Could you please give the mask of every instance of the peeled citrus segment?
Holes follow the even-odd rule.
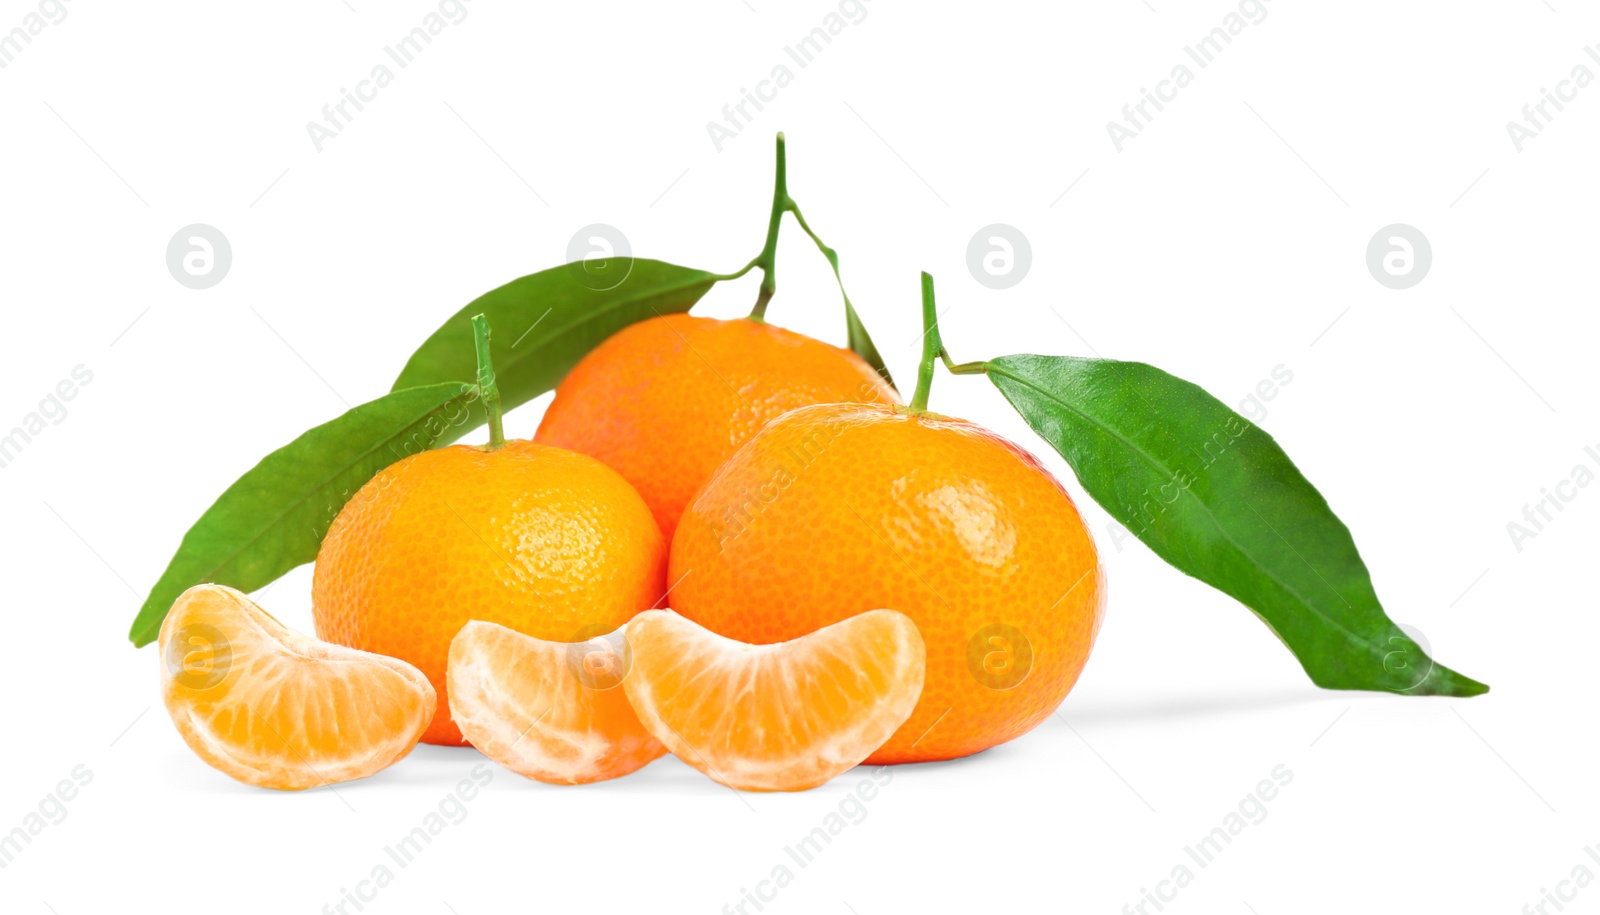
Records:
[[[421,671],[399,660],[323,642],[288,629],[243,594],[226,586],[206,584],[190,588],[177,599],[162,626],[159,639],[163,701],[184,740],[206,763],[243,782],[276,789],[302,789],[368,776],[394,763],[412,749],[432,719],[436,702],[433,688]]]
[[[904,613],[873,609],[787,642],[755,646],[722,637],[668,610],[650,610],[637,615],[625,628],[633,656],[633,671],[623,684],[641,723],[678,757],[724,785],[746,790],[802,790],[814,787],[860,763],[906,722],[922,693],[926,648],[915,624]]]
[[[629,653],[621,630],[583,642],[557,642],[538,639],[494,623],[472,620],[461,629],[450,645],[447,673],[447,692],[451,716],[471,744],[493,760],[530,779],[553,784],[583,784],[627,775],[667,752],[640,723],[622,687],[628,674]]]

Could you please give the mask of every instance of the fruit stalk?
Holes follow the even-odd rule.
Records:
[[[767,233],[762,251],[737,272],[714,277],[719,281],[737,279],[758,268],[763,272],[757,300],[748,316],[755,323],[765,323],[765,312],[776,291],[776,256],[783,215],[792,213],[801,228],[827,260],[834,274],[846,311],[846,328],[849,348],[864,359],[892,388],[893,380],[880,354],[871,340],[843,285],[837,252],[826,244],[808,224],[797,202],[788,194],[786,143],[783,132],[776,134],[775,179]]]
[[[921,277],[922,304],[924,329],[922,358],[919,364],[917,384],[909,406],[913,411],[926,411],[930,393],[935,363],[944,353],[943,346],[938,326],[933,280],[930,274],[923,270]]]
[[[486,450],[497,450],[505,445],[500,397],[494,374],[490,353],[490,329],[485,315],[479,314],[472,318],[477,361],[477,380],[480,396],[487,415],[490,437]]]
[[[752,263],[761,269],[763,277],[756,302],[749,316],[751,320],[762,321],[768,304],[775,293],[776,283],[775,277],[776,253],[783,214],[793,205],[788,196],[786,184],[786,151],[784,134],[780,131],[776,137],[776,165],[775,182],[767,236],[762,250]]]

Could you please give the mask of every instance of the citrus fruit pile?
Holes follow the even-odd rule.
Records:
[[[632,325],[593,350],[561,383],[534,441],[504,438],[484,320],[476,322],[490,443],[425,450],[383,468],[346,502],[329,527],[317,554],[312,598],[318,640],[289,631],[237,590],[203,583],[184,592],[166,616],[160,635],[164,700],[183,737],[204,761],[248,783],[295,790],[373,774],[405,755],[417,742],[471,746],[515,772],[548,784],[580,784],[627,775],[668,752],[720,783],[744,790],[807,790],[864,761],[908,762],[964,756],[1027,732],[1060,703],[1082,668],[1099,621],[1102,589],[1093,545],[1067,494],[1031,456],[978,426],[901,405],[894,389],[856,354],[751,318],[727,322],[670,315]]]
[[[1162,560],[1235,598],[1266,623],[1319,687],[1472,697],[1489,687],[1437,663],[1384,612],[1349,530],[1270,436],[1197,386],[1143,363],[1026,353],[956,364],[942,343],[930,274],[922,273],[922,353],[913,395],[904,403],[842,285],[847,349],[768,324],[779,227],[791,214],[839,276],[838,254],[816,236],[788,192],[783,134],[765,246],[743,269],[725,275],[652,260],[605,256],[537,272],[490,290],[448,319],[414,352],[389,392],[305,433],[242,475],[192,527],[141,608],[129,635],[137,646],[160,639],[163,699],[182,737],[206,763],[251,784],[294,790],[371,775],[406,755],[418,742],[470,747],[541,783],[579,784],[626,776],[669,752],[719,782],[743,790],[807,790],[855,765],[928,762],[970,755],[1029,733],[1060,705],[1083,671],[1103,618],[1106,585],[1094,543],[1070,495],[1032,454],[981,426],[928,408],[934,368],[987,377],[1033,431],[1067,461],[1084,490]],[[244,595],[313,560],[313,638],[289,631]],[[686,314],[711,287],[760,269],[762,284],[748,317],[721,321]],[[506,438],[502,410],[555,391],[532,438]],[[511,344],[490,340],[489,316],[520,331]],[[450,444],[486,424],[486,445]]]

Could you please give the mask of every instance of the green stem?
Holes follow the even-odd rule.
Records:
[[[921,275],[922,304],[924,329],[922,358],[919,365],[917,385],[909,406],[913,411],[926,411],[935,365],[943,351],[943,347],[938,326],[933,279],[925,270]]]
[[[778,132],[776,139],[776,171],[772,204],[767,235],[763,249],[750,265],[761,269],[763,277],[756,303],[749,316],[752,320],[763,321],[766,309],[775,292],[776,284],[775,274],[777,246],[783,213],[791,206],[786,187],[786,154],[784,133]]]
[[[497,450],[506,444],[503,428],[501,402],[490,355],[490,329],[486,318],[482,313],[471,318],[474,335],[477,363],[477,380],[481,399],[487,415],[490,437],[486,450]]]
[[[830,265],[834,273],[838,287],[845,301],[847,308],[853,308],[843,286],[837,252],[827,245],[823,241],[811,228],[806,221],[797,203],[792,198],[788,198],[786,209],[795,216],[797,222],[806,235],[811,239]]]
[[[949,372],[954,375],[984,374],[990,370],[990,363],[983,361],[978,361],[958,364],[954,363],[947,352],[942,352],[941,356]]]
[[[885,381],[894,387],[894,381],[884,361],[866,331],[843,284],[837,252],[825,243],[808,224],[797,202],[790,197],[788,208],[804,232],[813,242],[831,266],[845,307],[848,346],[870,364]]]
[[[761,252],[737,272],[715,277],[718,281],[737,279],[758,268],[762,271],[762,280],[756,301],[748,317],[751,321],[764,322],[766,310],[776,291],[776,263],[777,247],[784,213],[792,213],[801,227],[829,263],[844,302],[846,317],[847,345],[863,359],[892,386],[894,382],[880,354],[872,342],[843,285],[837,253],[822,240],[806,221],[797,203],[788,193],[786,145],[784,133],[780,132],[776,136],[775,179],[767,235]]]

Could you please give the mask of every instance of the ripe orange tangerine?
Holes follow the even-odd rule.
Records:
[[[376,473],[338,512],[319,550],[313,582],[314,618],[319,635],[340,643],[406,659],[425,672],[437,694],[438,711],[423,740],[459,746],[464,740],[450,713],[446,678],[451,641],[469,621],[483,619],[546,640],[571,640],[581,632],[610,631],[661,599],[665,591],[665,542],[645,503],[623,477],[593,458],[560,448],[504,438],[498,389],[490,357],[490,330],[484,315],[472,318],[478,365],[478,390],[488,419],[489,443],[481,447],[458,445],[414,454]]]
[[[534,440],[588,454],[616,470],[639,491],[669,542],[682,512],[697,490],[740,445],[777,415],[802,405],[831,402],[899,403],[895,390],[855,353],[752,318],[724,320],[673,314],[641,321],[616,333],[582,359],[559,385]]]
[[[1032,455],[979,425],[925,411],[867,403],[804,406],[772,421],[729,459],[687,508],[671,548],[672,608],[728,638],[762,644],[792,639],[870,609],[893,606],[914,620],[927,644],[926,684],[914,714],[867,762],[913,762],[960,757],[1017,737],[1040,723],[1061,703],[1085,664],[1102,617],[1104,588],[1095,546],[1068,493]]]
[[[645,504],[621,476],[589,456],[517,439],[493,450],[463,445],[421,452],[384,469],[356,494],[334,520],[318,554],[313,583],[314,613],[318,635],[335,642],[404,659],[422,669],[437,690],[439,709],[424,741],[457,745],[464,741],[448,710],[446,675],[451,639],[472,619],[494,622],[545,640],[572,640],[582,629],[616,629],[640,610],[653,606],[665,592],[666,545]]]

